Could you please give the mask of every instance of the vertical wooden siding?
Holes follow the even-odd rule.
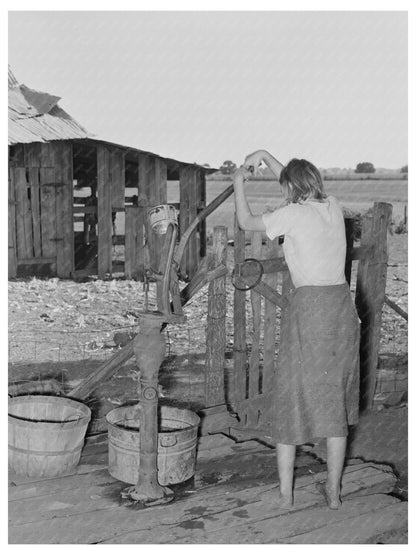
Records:
[[[112,271],[112,221],[111,198],[111,174],[110,151],[105,145],[97,145],[97,197],[98,225],[98,277],[102,279],[108,274],[111,275]]]
[[[73,225],[73,189],[72,146],[70,142],[55,142],[49,143],[35,143],[24,145],[17,145],[15,155],[10,165],[11,179],[11,186],[16,196],[16,250],[17,264],[39,264],[46,258],[51,265],[51,272],[61,277],[71,277],[74,266]],[[23,163],[24,167],[18,167],[17,163]],[[57,260],[51,262],[51,257]]]
[[[119,209],[123,210],[125,206],[125,154],[121,149],[113,148],[110,152],[111,194],[111,205],[113,209]]]
[[[29,259],[33,257],[33,246],[32,223],[30,208],[30,201],[28,197],[28,190],[27,173],[26,168],[15,168],[13,173],[12,184],[15,190],[16,206],[16,233],[17,255],[17,259]]]
[[[14,278],[17,274],[17,260],[16,237],[16,203],[15,196],[14,175],[13,168],[9,168],[8,193],[8,278]]]
[[[57,221],[57,233],[59,240],[57,254],[57,273],[59,277],[70,277],[74,269],[74,242],[73,219],[73,166],[72,143],[58,142],[52,150],[54,160],[55,176],[57,183],[56,212],[58,216]]]
[[[56,206],[55,168],[40,168],[39,173],[40,193],[41,215],[41,230],[42,252],[42,257],[56,257],[57,253],[57,246],[56,221],[57,221]]]

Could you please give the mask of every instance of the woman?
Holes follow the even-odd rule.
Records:
[[[248,156],[234,175],[235,205],[239,225],[244,230],[265,232],[271,240],[284,234],[283,249],[294,287],[284,314],[277,368],[274,414],[274,433],[277,446],[277,458],[279,477],[278,503],[282,507],[293,506],[293,477],[296,446],[310,441],[315,438],[326,438],[328,474],[326,484],[316,485],[331,509],[338,509],[341,503],[340,485],[345,456],[348,427],[358,422],[359,358],[359,322],[344,274],[346,247],[345,229],[342,210],[335,198],[325,194],[319,170],[308,161],[293,159],[285,167],[266,151],[260,150]],[[274,212],[261,215],[252,214],[245,195],[244,183],[263,161],[279,179],[285,198],[283,204]]]

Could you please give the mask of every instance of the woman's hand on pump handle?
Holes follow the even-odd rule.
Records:
[[[243,165],[235,171],[234,176],[234,181],[236,180],[247,181],[249,177],[253,176],[253,170],[252,168],[248,168],[244,165]]]
[[[253,168],[253,172],[256,173],[259,167],[264,160],[265,152],[264,150],[258,150],[246,156],[243,166],[247,168]]]

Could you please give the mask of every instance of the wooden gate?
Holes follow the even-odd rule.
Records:
[[[47,265],[47,272],[63,277],[69,277],[72,267],[72,261],[67,258],[64,246],[65,241],[64,232],[65,228],[64,223],[66,212],[64,204],[66,196],[63,189],[67,185],[56,181],[55,168],[47,167],[10,167],[9,172],[9,275],[13,276],[17,274],[23,275],[28,272],[32,276],[34,267],[42,274],[42,266]],[[73,237],[69,237],[66,242],[70,241]]]
[[[234,234],[234,282],[237,287],[234,294],[234,363],[233,378],[229,384],[227,403],[238,416],[238,423],[229,431],[236,436],[271,438],[272,406],[276,359],[281,329],[285,325],[284,310],[287,303],[286,296],[292,286],[289,274],[278,239],[262,244],[262,233],[245,234],[236,223]],[[372,406],[374,393],[381,325],[382,308],[385,294],[387,267],[387,234],[390,223],[392,206],[385,203],[375,203],[371,213],[366,214],[361,221],[361,243],[354,242],[354,221],[346,218],[347,253],[345,271],[347,281],[355,292],[355,302],[361,322],[360,370],[361,374],[361,408],[366,409]],[[260,260],[264,273],[263,279],[256,283],[259,266],[247,264],[249,258]],[[353,261],[358,261],[357,271],[353,270]],[[252,287],[249,292],[241,290],[247,285]],[[247,311],[247,301],[251,302],[251,311]]]

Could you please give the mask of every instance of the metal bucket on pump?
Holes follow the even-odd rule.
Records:
[[[157,234],[161,235],[165,234],[170,223],[177,225],[178,221],[176,208],[172,205],[166,205],[158,205],[153,207],[148,210],[148,216],[150,223],[151,227]]]

